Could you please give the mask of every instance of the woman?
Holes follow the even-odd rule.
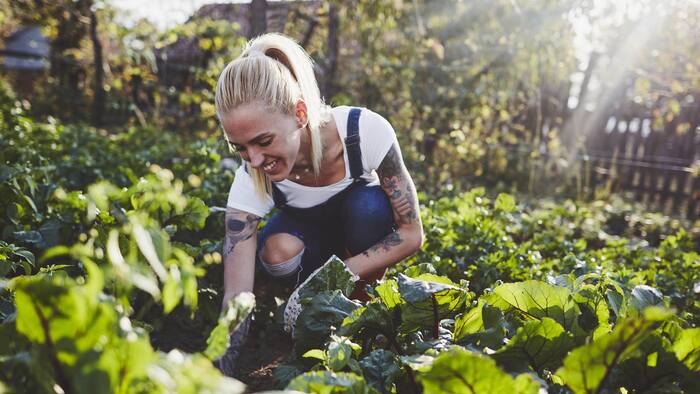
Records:
[[[321,99],[310,58],[298,44],[281,34],[266,34],[250,41],[240,57],[227,65],[220,76],[216,88],[216,110],[229,145],[239,153],[245,164],[237,170],[230,192],[225,220],[226,232],[224,244],[224,306],[234,295],[245,291],[252,292],[256,262],[270,278],[297,286],[334,254],[342,258],[350,271],[360,277],[360,283],[381,277],[387,267],[416,252],[421,247],[423,235],[415,189],[404,164],[394,131],[385,119],[370,110],[346,107],[328,108]],[[237,352],[248,325],[247,320],[232,336],[232,344],[219,365],[227,375],[231,375]],[[258,233],[258,223],[275,207],[279,210]]]

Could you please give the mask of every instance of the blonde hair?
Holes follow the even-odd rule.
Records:
[[[311,148],[311,160],[314,173],[319,174],[323,154],[319,127],[330,118],[329,109],[321,97],[313,69],[313,61],[301,46],[285,35],[274,33],[268,33],[253,39],[247,43],[246,47],[240,56],[225,67],[218,79],[215,94],[215,103],[217,115],[221,123],[224,115],[241,105],[258,101],[264,103],[269,109],[293,116],[297,100],[303,99],[307,107],[308,128],[310,132]],[[271,193],[271,182],[263,171],[253,168],[246,162],[247,170],[253,179],[256,191],[262,195]],[[224,130],[224,136],[228,143],[228,138]]]

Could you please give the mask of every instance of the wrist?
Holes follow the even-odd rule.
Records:
[[[234,298],[236,294],[236,292],[232,291],[224,291],[224,293],[222,299],[222,310],[225,310],[230,300]]]
[[[359,277],[361,277],[361,273],[359,267],[356,266],[356,262],[353,256],[348,258],[341,261],[343,261],[350,272]]]

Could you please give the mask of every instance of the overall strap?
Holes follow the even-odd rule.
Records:
[[[286,207],[287,201],[287,199],[284,193],[282,193],[274,182],[271,182],[272,188],[272,195],[275,207],[280,209]]]
[[[347,124],[347,135],[344,142],[348,156],[351,177],[356,181],[359,180],[363,173],[362,158],[360,146],[359,124],[359,120],[361,113],[361,108],[352,108],[349,114]]]

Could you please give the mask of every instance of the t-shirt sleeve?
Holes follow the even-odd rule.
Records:
[[[231,186],[228,198],[227,206],[262,217],[264,217],[274,206],[274,202],[271,196],[264,197],[259,195],[255,189],[252,177],[245,171],[244,166],[240,166],[236,171],[234,180]]]
[[[363,159],[363,166],[370,172],[377,169],[393,144],[398,144],[396,134],[390,123],[382,116],[370,110],[363,109],[360,119],[360,143]]]

